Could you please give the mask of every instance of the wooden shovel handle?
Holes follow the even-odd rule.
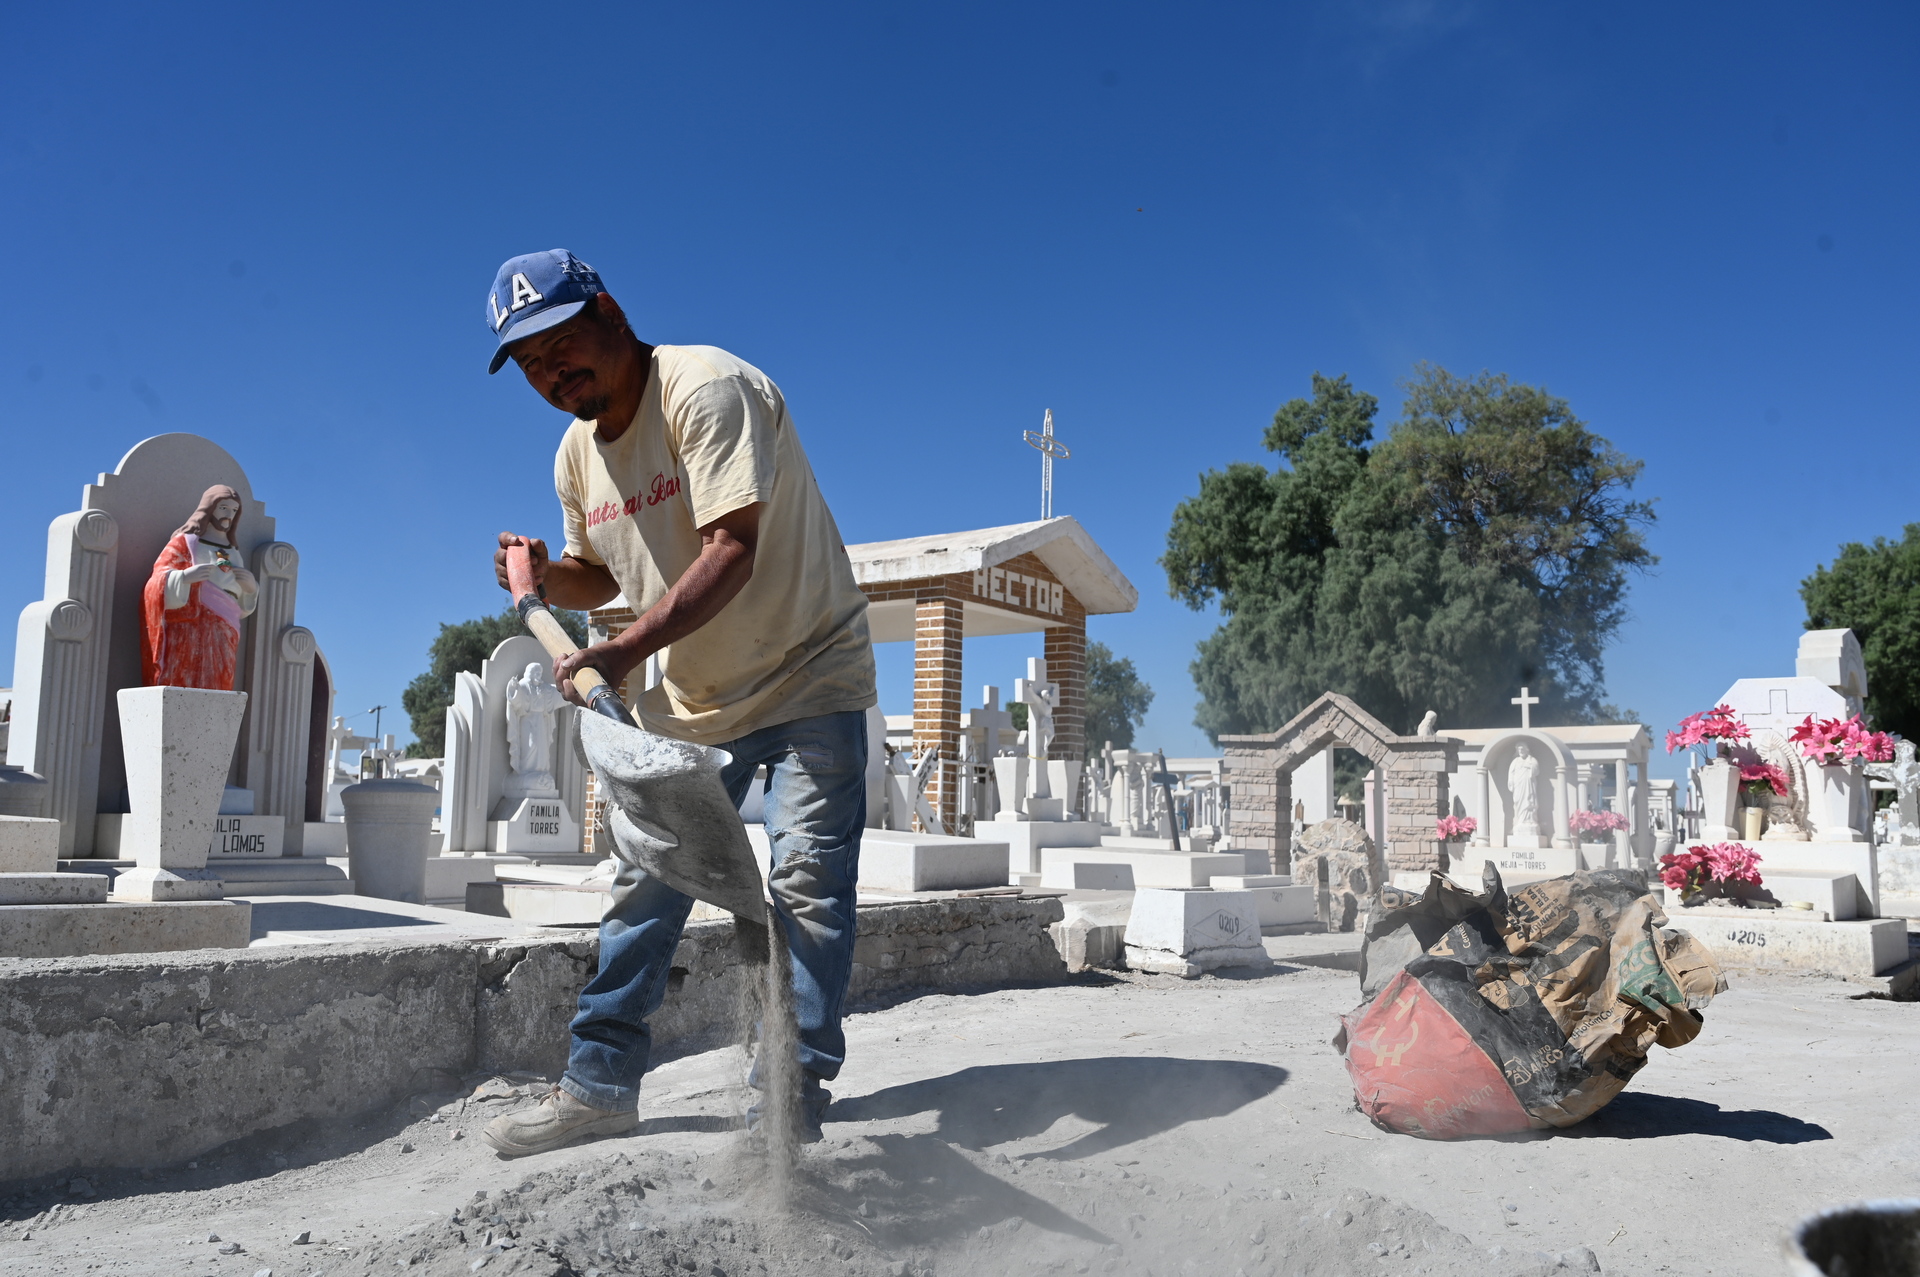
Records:
[[[528,629],[552,658],[557,659],[580,651],[539,594],[533,575],[529,551],[525,543],[507,548],[506,560],[510,591],[515,597],[515,607]],[[589,666],[574,671],[572,682],[591,710],[631,726],[637,726],[631,714],[599,671]]]

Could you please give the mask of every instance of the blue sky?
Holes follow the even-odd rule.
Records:
[[[1917,13],[1910,6],[1453,4],[1024,5],[383,6],[24,6],[6,11],[10,108],[0,115],[0,217],[14,296],[0,311],[1,611],[38,597],[45,526],[142,436],[181,429],[208,435],[237,456],[303,558],[299,610],[335,665],[343,712],[398,699],[440,623],[497,609],[487,556],[496,530],[556,531],[549,458],[564,423],[509,374],[489,379],[481,299],[504,256],[563,245],[598,267],[647,339],[727,346],[780,382],[849,542],[1036,518],[1038,457],[1019,441],[1049,407],[1074,457],[1058,468],[1057,511],[1077,516],[1142,591],[1137,613],[1094,620],[1093,635],[1134,660],[1158,694],[1141,741],[1199,753],[1188,661],[1216,622],[1171,601],[1157,565],[1170,513],[1207,468],[1258,457],[1260,429],[1318,371],[1347,374],[1397,412],[1397,383],[1418,359],[1543,384],[1648,469],[1638,491],[1657,500],[1659,570],[1634,586],[1632,619],[1609,656],[1609,691],[1659,732],[1742,676],[1789,672],[1802,615],[1796,584],[1844,540],[1896,534],[1915,512]],[[969,643],[967,682],[1009,685],[1036,639]],[[884,707],[908,709],[908,651],[881,649]],[[0,673],[12,667],[11,624],[0,626]]]

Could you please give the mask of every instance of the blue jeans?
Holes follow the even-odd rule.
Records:
[[[855,934],[855,885],[866,810],[867,720],[864,712],[844,712],[802,719],[751,733],[722,747],[734,756],[721,775],[736,806],[743,799],[759,765],[770,769],[764,821],[772,852],[771,892],[790,947],[801,1065],[824,1080],[836,1077],[845,1057],[842,1011],[851,971]],[[563,1088],[586,1104],[605,1109],[633,1109],[649,1059],[650,1033],[646,1020],[665,999],[673,955],[694,901],[622,861],[600,931],[599,968],[580,994]]]

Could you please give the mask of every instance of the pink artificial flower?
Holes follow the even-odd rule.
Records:
[[[1689,715],[1681,721],[1679,731],[1666,733],[1666,746],[1669,754],[1677,748],[1686,748],[1716,740],[1730,741],[1746,739],[1751,735],[1748,727],[1734,717],[1734,712],[1730,706],[1721,703],[1710,710]]]
[[[1776,795],[1785,797],[1789,791],[1789,782],[1783,770],[1777,766],[1756,760],[1751,762],[1742,761],[1738,763],[1742,785],[1749,788],[1751,792],[1758,792],[1758,786],[1764,784],[1771,788]]]

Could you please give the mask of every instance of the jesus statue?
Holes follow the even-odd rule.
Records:
[[[233,691],[242,620],[255,611],[259,589],[236,544],[242,501],[234,489],[220,484],[206,489],[196,510],[171,538],[156,561],[143,593],[143,681],[146,686],[168,686]]]

